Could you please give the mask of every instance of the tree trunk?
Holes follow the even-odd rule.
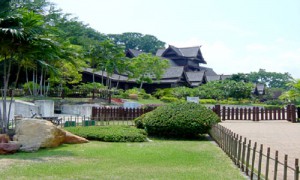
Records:
[[[14,85],[15,83],[15,88],[17,88],[17,85],[18,81],[21,68],[21,65],[18,65],[18,69],[16,75],[16,79]]]
[[[141,91],[143,84],[143,82],[141,82],[139,89],[139,91]]]
[[[6,133],[8,131],[8,127],[9,117],[7,117],[7,103],[6,105],[7,99],[7,93],[9,80],[11,67],[11,61],[13,56],[12,54],[9,62],[7,67],[7,59],[5,55],[4,60],[4,64],[3,69],[4,67],[3,81],[4,85],[3,94],[3,98],[2,111],[3,109],[2,118],[2,124],[1,133]]]
[[[28,71],[27,66],[25,70],[26,76],[26,80],[27,84],[29,84],[28,73]],[[30,95],[33,95],[31,90],[29,86],[29,90],[28,88]]]
[[[116,89],[118,89],[120,79],[120,75],[119,74],[118,80],[116,85]]]
[[[93,83],[95,83],[95,74],[93,69],[92,79],[93,77],[92,81],[93,79]]]
[[[39,89],[41,89],[39,91],[41,92],[39,92],[42,97],[43,93],[43,89],[42,91],[43,88],[42,84],[43,86],[43,68],[42,66],[40,78],[40,84],[39,82],[40,87]]]

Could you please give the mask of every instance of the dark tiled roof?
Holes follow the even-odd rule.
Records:
[[[221,80],[220,75],[207,76],[206,74],[206,79],[208,82],[213,81]]]
[[[178,78],[182,76],[184,69],[184,67],[183,66],[179,66],[177,67],[171,67],[167,68],[163,76],[163,79],[170,78]]]
[[[186,77],[189,82],[202,82],[204,75],[204,71],[198,71],[194,72],[187,72],[185,73]]]
[[[183,73],[183,67],[171,67],[167,69],[166,70],[164,74],[163,73],[162,79],[157,82],[175,82],[179,81]],[[128,77],[124,75],[114,74],[110,77],[113,80],[117,80],[130,82],[134,82],[137,80],[133,79],[128,79]],[[93,69],[91,68],[83,68],[83,72],[90,73],[92,74],[93,72]],[[97,76],[102,76],[102,71],[97,71],[93,73],[95,74]],[[103,75],[105,77],[107,77],[107,74],[104,70]]]
[[[182,56],[189,57],[197,57],[198,53],[199,49],[200,51],[200,46],[195,47],[181,48],[178,48],[181,53],[182,53]]]
[[[166,49],[158,49],[156,53],[156,56],[162,56],[162,55],[165,50]]]
[[[144,52],[137,50],[132,49],[128,49],[126,53],[127,55],[129,53],[132,57],[136,57],[140,54],[144,53]]]
[[[205,75],[208,76],[212,76],[219,75],[215,72],[214,71],[212,68],[210,68],[200,66],[200,71],[204,71],[203,70],[205,71]]]
[[[174,46],[170,45],[169,44],[169,48],[173,50],[179,57],[192,58],[192,60],[197,60],[201,62],[199,63],[203,63],[206,64],[206,61],[204,59],[200,50],[200,46],[190,47],[182,48],[178,48]],[[164,53],[162,53],[162,56],[164,56]],[[166,52],[168,51],[163,51]],[[199,52],[199,57],[198,55]]]

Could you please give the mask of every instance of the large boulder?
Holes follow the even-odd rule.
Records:
[[[0,134],[0,143],[8,143],[10,139],[8,135],[6,134]]]
[[[20,142],[21,146],[20,150],[29,152],[38,150],[40,148],[49,148],[58,146],[64,142],[66,136],[66,132],[55,126],[50,122],[46,120],[36,119],[25,119],[20,121],[19,121],[16,126],[15,137],[14,135],[14,140]]]
[[[65,139],[63,143],[70,144],[74,144],[85,143],[89,142],[88,140],[84,138],[73,134],[69,132],[64,130],[62,131],[65,131],[66,135]]]
[[[9,141],[11,142],[4,143],[0,143],[0,155],[5,154],[12,154],[19,150],[21,145],[20,143],[13,141]]]

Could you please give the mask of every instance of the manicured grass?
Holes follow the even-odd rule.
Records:
[[[76,145],[64,145],[54,149],[47,149],[41,150],[35,153],[18,153],[13,155],[1,156],[0,163],[2,167],[0,170],[1,179],[28,179],[32,180],[37,179],[99,179],[159,179],[191,179],[216,180],[214,179],[232,180],[245,179],[237,168],[236,169],[228,157],[215,145],[209,141],[186,141],[164,140],[153,140],[152,142],[136,143],[111,143],[94,141],[89,143]]]

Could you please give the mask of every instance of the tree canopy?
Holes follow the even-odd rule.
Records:
[[[125,46],[125,50],[132,49],[143,51],[143,52],[155,54],[158,49],[164,48],[165,44],[165,42],[163,42],[157,39],[155,36],[151,35],[144,35],[140,33],[130,32],[126,32],[128,33],[116,34],[110,34],[107,36],[117,44],[123,45]]]
[[[247,82],[258,83],[262,83],[266,85],[270,88],[280,88],[287,89],[288,87],[288,83],[292,82],[293,78],[292,77],[289,73],[268,72],[264,69],[259,69],[259,71],[257,72],[250,72],[249,74],[243,73],[233,74],[230,80]]]

